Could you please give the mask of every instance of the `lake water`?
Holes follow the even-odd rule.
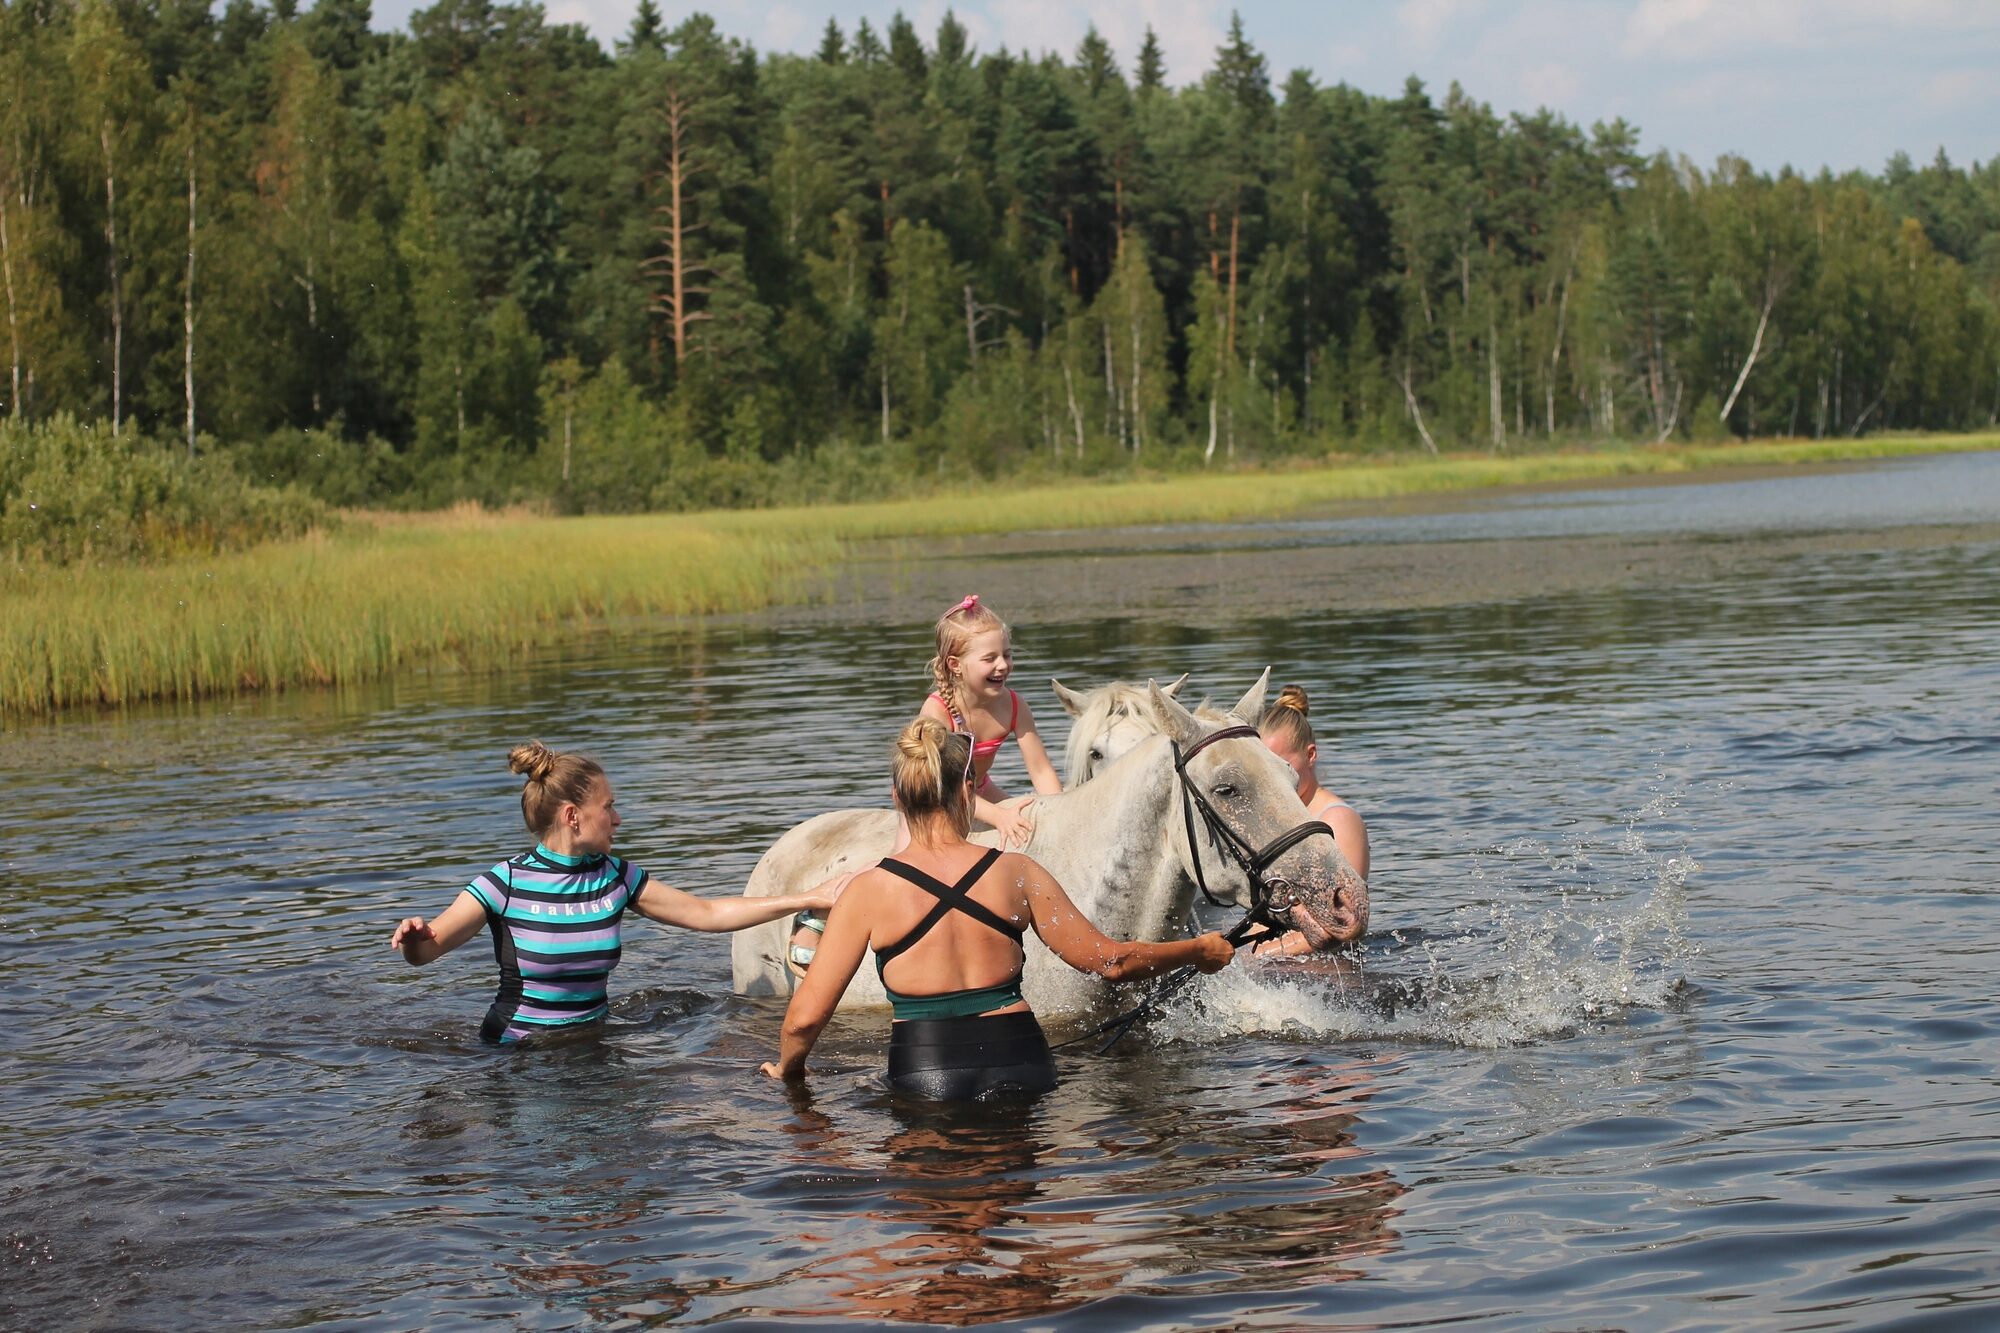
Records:
[[[922,697],[926,630],[861,604],[840,628],[779,618],[636,630],[484,676],[413,676],[366,689],[9,725],[1,737],[6,986],[0,989],[0,1324],[10,1327],[620,1328],[729,1322],[1152,1328],[1985,1329],[2000,1323],[2000,1025],[1992,997],[2000,932],[2000,543],[1850,540],[1858,528],[2000,522],[2000,455],[1982,453],[1788,477],[1480,500],[1454,512],[1273,526],[1269,544],[1522,541],[1586,532],[1673,534],[1697,542],[1840,529],[1850,545],[1681,583],[1360,614],[1309,603],[1195,625],[1089,609],[1016,626],[1023,688],[1059,747],[1062,721],[1043,683],[1193,673],[1195,688],[1233,699],[1267,662],[1312,690],[1327,783],[1364,811],[1375,841],[1373,929],[1358,969],[1234,968],[1191,989],[1109,1056],[1066,1052],[1060,1089],[1023,1110],[912,1111],[877,1090],[886,1019],[837,1021],[799,1099],[755,1073],[774,1048],[780,1009],[730,996],[727,940],[635,924],[603,1037],[538,1051],[493,1051],[475,1039],[494,973],[484,938],[418,972],[385,947],[399,915],[439,910],[474,872],[524,845],[506,749],[531,735],[594,751],[620,784],[621,851],[681,888],[733,892],[780,829],[817,809],[881,801],[886,737]],[[1216,555],[1215,576],[1275,558],[1268,547]],[[1201,535],[1159,531],[1163,553]]]

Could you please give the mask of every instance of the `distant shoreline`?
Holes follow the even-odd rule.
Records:
[[[1452,510],[1476,495],[1784,474],[1890,458],[2000,448],[2000,434],[1971,436],[1616,450],[1498,458],[1478,456],[991,492],[867,505],[618,518],[557,518],[463,511],[379,520],[362,514],[340,532],[166,566],[25,569],[0,581],[0,715],[17,718],[78,708],[357,682],[439,662],[477,671],[506,664],[527,649],[639,618],[713,617],[810,624],[861,614],[927,621],[939,605],[976,590],[1020,621],[1170,610],[1187,621],[1308,605],[1346,610],[1431,606],[1705,576],[1732,566],[1816,551],[2000,540],[2000,523],[1759,537],[1717,542],[1656,535],[1351,544],[1294,548],[1246,581],[1241,560],[1219,587],[1213,550],[1246,540],[1259,520]],[[1187,528],[1165,554],[1155,529]]]
[[[1599,535],[1359,542],[1285,546],[1283,563],[1234,559],[1226,587],[1216,581],[1218,559],[1258,541],[1257,525],[1237,522],[1150,528],[1062,529],[1015,534],[1000,553],[988,538],[955,540],[942,551],[902,538],[871,543],[828,574],[819,597],[731,617],[780,624],[824,623],[860,615],[892,623],[928,621],[937,607],[975,590],[1021,624],[1091,618],[1179,616],[1189,621],[1291,610],[1383,611],[1459,605],[1627,586],[1635,588],[1718,577],[1735,570],[1808,555],[2000,542],[2000,515],[1989,523],[1938,524],[1799,533]],[[1883,455],[1795,464],[1722,465],[1687,471],[1619,474],[1341,502],[1282,516],[1285,521],[1459,513],[1497,495],[1688,485],[1855,470],[1883,459]]]

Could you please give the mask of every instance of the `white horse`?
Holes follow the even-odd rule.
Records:
[[[1038,799],[1033,837],[1025,851],[1056,876],[1081,911],[1111,937],[1156,940],[1177,933],[1191,906],[1198,876],[1217,901],[1246,908],[1254,901],[1251,879],[1199,817],[1190,844],[1175,746],[1185,750],[1218,728],[1190,712],[1155,685],[1148,685],[1148,704],[1158,730],[1086,786]],[[1186,780],[1246,843],[1259,848],[1309,820],[1289,769],[1254,736],[1225,738],[1204,748],[1185,764]],[[891,851],[896,827],[894,812],[882,809],[837,811],[818,816],[788,831],[759,861],[745,890],[751,897],[781,893],[871,865]],[[1267,868],[1268,877],[1282,880],[1344,940],[1366,932],[1367,887],[1327,836],[1314,836],[1293,844]],[[789,996],[797,978],[786,961],[790,923],[780,920],[733,934],[733,988],[746,996]],[[1037,941],[1027,945],[1023,992],[1039,1012],[1086,1006],[1104,983],[1070,970]],[[879,976],[864,966],[840,1001],[843,1008],[886,1004]],[[1248,724],[1260,714],[1266,682],[1262,677],[1232,711],[1231,724]],[[998,836],[986,831],[973,839],[991,845]]]
[[[1053,677],[1050,683],[1057,698],[1073,721],[1064,752],[1065,763],[1064,782],[1065,789],[1079,786],[1149,736],[1160,734],[1160,725],[1151,708],[1147,686],[1119,680],[1082,692],[1069,689]],[[1169,698],[1175,697],[1188,678],[1185,672],[1176,681],[1158,688]]]

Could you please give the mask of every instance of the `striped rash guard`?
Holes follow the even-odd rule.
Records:
[[[467,888],[484,906],[502,980],[480,1033],[485,1041],[503,1043],[598,1020],[608,1013],[606,980],[620,958],[620,923],[623,913],[649,881],[645,870],[609,855],[565,856],[538,845],[534,850],[503,862],[477,877]]]

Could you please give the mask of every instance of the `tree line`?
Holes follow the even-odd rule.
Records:
[[[228,0],[0,0],[0,298],[5,308],[3,413],[18,423],[74,417],[168,441],[341,504],[553,497],[570,509],[627,509],[871,494],[915,480],[1204,465],[1342,450],[1520,449],[1570,441],[1975,428],[2000,415],[2000,167],[1893,159],[1880,174],[1761,172],[1736,157],[1708,166],[1638,151],[1638,131],[1619,120],[1583,129],[1548,111],[1501,115],[1454,86],[1439,100],[1415,77],[1393,98],[1273,72],[1237,19],[1206,72],[1169,72],[1151,32],[1128,64],[1093,30],[1072,54],[976,50],[950,13],[928,39],[899,14],[883,32],[830,20],[813,55],[759,54],[699,14],[669,28],[646,0],[612,51],[533,5],[441,0],[397,33],[372,33],[367,0]]]

